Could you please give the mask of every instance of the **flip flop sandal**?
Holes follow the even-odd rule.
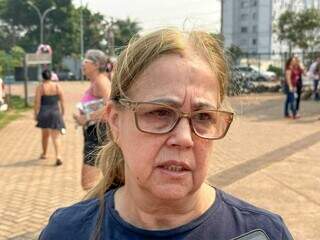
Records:
[[[56,161],[55,165],[58,166],[62,165],[63,163],[61,159],[59,158],[57,158]]]

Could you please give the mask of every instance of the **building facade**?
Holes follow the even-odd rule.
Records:
[[[243,52],[254,54],[263,54],[268,55],[268,54],[281,52],[288,50],[278,40],[276,34],[273,34],[273,27],[276,23],[280,15],[286,10],[299,11],[309,7],[320,8],[320,0],[222,0],[222,33],[224,37],[226,47],[233,45],[240,47]]]

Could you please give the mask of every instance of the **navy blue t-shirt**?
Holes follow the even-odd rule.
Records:
[[[101,239],[106,240],[139,240],[143,239],[148,240],[216,240],[229,240],[249,231],[256,229],[261,229],[265,231],[271,240],[291,240],[293,239],[281,218],[281,217],[268,211],[255,207],[228,194],[216,188],[216,198],[214,204],[201,216],[187,224],[173,229],[165,230],[146,230],[133,226],[122,219],[114,207],[114,196],[115,190],[108,191],[105,195],[106,205],[104,222],[101,231]],[[95,229],[99,206],[99,200],[94,199],[81,202],[70,207],[59,209],[50,217],[49,223],[40,235],[40,240],[89,240]]]

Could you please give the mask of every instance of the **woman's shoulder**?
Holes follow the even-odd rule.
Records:
[[[95,199],[86,200],[75,204],[68,207],[58,209],[54,212],[50,218],[47,226],[43,230],[41,234],[39,239],[59,239],[67,234],[73,234],[80,229],[84,233],[90,233],[93,221],[96,217],[99,207],[99,200],[95,198]]]
[[[238,218],[239,222],[243,222],[243,223],[256,226],[256,228],[261,228],[267,232],[271,232],[271,234],[275,234],[279,236],[279,235],[288,234],[288,231],[280,215],[271,212],[265,209],[260,208],[253,205],[245,201],[239,199],[231,195],[220,190],[218,190],[218,194],[219,194],[223,205],[230,213],[234,217]]]

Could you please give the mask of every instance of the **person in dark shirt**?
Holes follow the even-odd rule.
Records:
[[[156,31],[132,40],[118,58],[113,78],[110,99],[106,107],[106,111],[109,133],[111,140],[103,147],[98,156],[103,177],[94,189],[88,193],[86,200],[72,206],[57,210],[51,217],[48,224],[38,238],[47,240],[54,239],[102,239],[106,240],[117,239],[126,240],[147,239],[158,240],[171,239],[204,240],[208,239],[229,240],[256,229],[260,229],[266,233],[271,240],[292,240],[291,235],[280,216],[253,206],[205,183],[210,157],[215,142],[226,135],[233,119],[233,113],[227,109],[225,102],[225,92],[229,74],[225,57],[218,41],[208,33],[198,31],[184,32],[170,28]]]

